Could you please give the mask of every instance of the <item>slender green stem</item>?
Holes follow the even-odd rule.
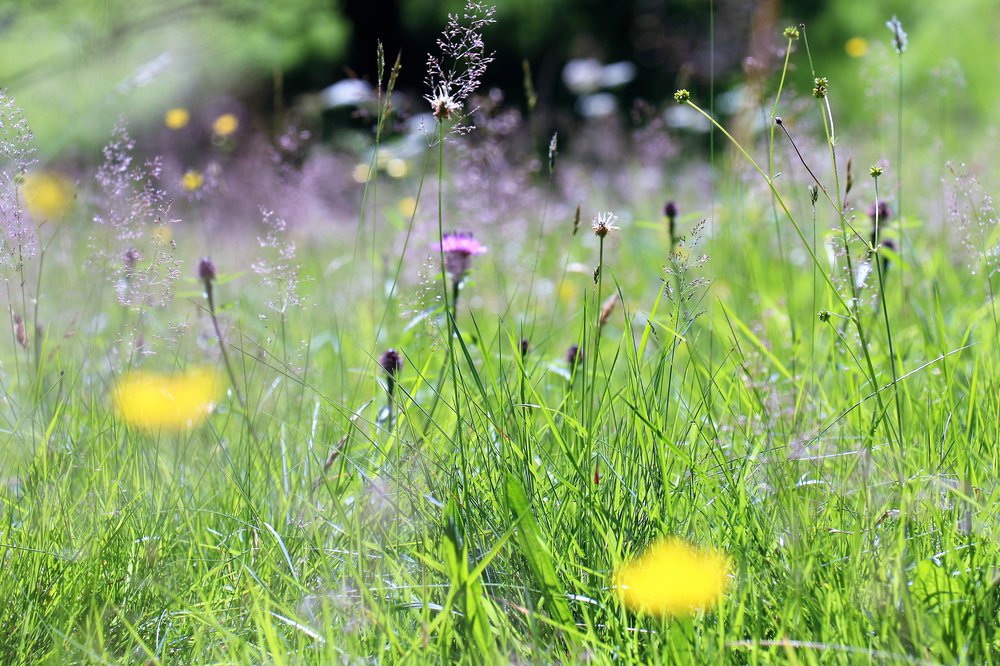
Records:
[[[458,371],[455,353],[455,338],[458,334],[455,313],[461,276],[453,276],[454,285],[453,298],[449,297],[447,271],[445,263],[443,222],[444,146],[446,135],[443,120],[438,121],[438,232],[439,254],[441,269],[442,293],[446,323],[448,358],[448,369],[452,377],[453,407],[456,417],[456,437],[461,459],[462,477],[463,515],[466,521],[465,534],[470,535],[470,516],[472,512],[470,488],[471,472],[464,440],[464,428],[461,413],[461,402],[459,395]]]
[[[768,142],[768,178],[773,181],[774,175],[774,160],[775,128],[777,124],[777,111],[783,91],[794,39],[788,38],[785,55],[778,86],[770,116],[770,126]],[[783,271],[783,282],[785,289],[785,297],[793,348],[797,348],[797,330],[791,309],[792,305],[790,278],[788,272]],[[778,214],[773,195],[771,201],[771,209],[780,260],[783,266],[786,262],[785,257],[784,236],[781,232]],[[793,358],[793,375],[795,361],[797,357],[797,353]]]
[[[900,487],[904,486],[905,476],[903,457],[905,452],[903,435],[904,431],[902,410],[899,393],[897,369],[897,360],[887,306],[885,294],[883,269],[878,245],[873,248],[873,254],[871,260],[877,273],[879,294],[889,350],[889,356],[896,413],[897,428],[899,440],[898,458],[897,462]],[[879,198],[878,179],[876,175],[874,179],[875,201],[875,214],[874,219],[876,244],[878,244],[879,213]],[[899,370],[903,371],[902,365]]]
[[[689,100],[685,102],[713,124],[737,149],[765,181],[775,199],[792,226],[809,255],[814,265],[820,272],[826,282],[835,295],[839,303],[849,312],[850,308],[839,291],[813,249],[801,228],[796,221],[787,205],[775,186],[773,181],[739,142],[711,115]]]

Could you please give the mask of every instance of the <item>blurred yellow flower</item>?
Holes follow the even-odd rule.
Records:
[[[187,109],[181,107],[177,107],[168,110],[165,114],[164,119],[164,123],[169,129],[176,130],[186,127],[189,123],[190,115]]]
[[[730,562],[726,555],[718,552],[697,548],[677,538],[667,538],[654,543],[639,557],[621,568],[616,574],[615,583],[616,592],[624,605],[633,611],[661,616],[684,616],[700,609],[709,609],[719,601],[727,588]]]
[[[362,184],[367,182],[370,176],[370,170],[368,164],[360,163],[355,166],[352,172],[352,177],[355,182],[359,184]]]
[[[114,390],[113,399],[116,410],[121,418],[131,426],[151,431],[162,430],[182,430],[189,429],[201,422],[212,410],[222,390],[222,384],[217,374],[207,369],[194,369],[175,375],[141,372],[135,372],[120,380]]]
[[[860,37],[854,37],[845,42],[845,51],[851,58],[858,58],[863,56],[868,52],[869,48],[868,41]]]
[[[403,178],[408,174],[409,168],[405,160],[398,158],[394,158],[389,160],[386,166],[386,173],[393,178]]]
[[[213,131],[217,136],[225,137],[233,134],[239,128],[239,121],[237,117],[231,113],[220,115],[213,123]]]
[[[182,177],[182,185],[185,190],[193,192],[201,188],[204,183],[204,177],[198,170],[187,170]]]
[[[411,218],[417,210],[417,200],[413,197],[405,197],[398,202],[398,209],[401,215],[406,218]]]
[[[25,175],[21,184],[21,189],[27,208],[32,216],[36,221],[61,219],[71,207],[74,195],[73,186],[67,178],[54,172],[42,171],[35,173],[30,173]]]

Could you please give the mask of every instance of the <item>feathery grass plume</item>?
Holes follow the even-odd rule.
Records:
[[[893,45],[898,55],[904,53],[908,44],[908,37],[901,23],[894,14],[891,19],[887,21],[886,26],[893,34]]]
[[[33,226],[25,222],[19,194],[19,184],[25,177],[34,161],[33,135],[21,110],[5,90],[0,89],[0,221],[3,231],[3,254],[5,261],[9,256],[14,266],[20,266],[25,258],[34,254],[37,244],[37,238]]]
[[[622,603],[632,611],[664,617],[687,616],[697,611],[711,609],[721,600],[729,584],[730,559],[724,553],[696,547],[678,538],[667,538],[654,543],[642,555],[619,569],[615,575],[614,588]]]
[[[157,243],[166,237],[167,229],[178,220],[172,218],[172,203],[160,185],[162,165],[158,158],[136,166],[133,156],[136,144],[120,121],[113,130],[111,140],[103,150],[104,159],[95,176],[104,196],[99,198],[99,207],[93,218],[103,234],[91,238],[92,260],[99,264],[114,281],[119,302],[126,307],[139,310],[149,307],[163,307],[173,300],[175,284],[180,275],[180,261],[176,258],[173,243]],[[122,258],[129,249],[138,251],[144,246],[156,245],[156,250],[145,254],[150,258],[147,265],[140,267],[134,263],[130,266],[123,265]]]
[[[706,222],[703,220],[693,227],[689,238],[685,237],[678,237],[678,247],[670,254],[668,264],[664,266],[664,270],[669,279],[665,280],[668,297],[672,300],[682,303],[689,301],[701,290],[709,285],[709,281],[703,277],[691,275],[693,271],[701,268],[708,262],[709,258],[707,254],[694,255],[694,252],[702,242]]]
[[[128,425],[149,431],[180,431],[192,428],[204,420],[213,409],[222,391],[222,383],[214,371],[203,368],[196,368],[182,373],[170,375],[150,372],[133,372],[118,382],[113,393],[113,400],[117,413]]]
[[[301,305],[301,297],[298,292],[300,270],[301,266],[296,257],[297,248],[295,242],[287,238],[287,222],[274,212],[261,207],[260,211],[265,233],[258,237],[258,244],[265,254],[251,264],[252,269],[260,278],[263,286],[277,289],[277,298],[270,299],[266,305],[280,316],[286,315],[289,309]]]
[[[483,29],[494,22],[495,6],[486,6],[475,0],[467,0],[462,16],[449,14],[448,22],[441,36],[437,41],[441,56],[432,54],[428,55],[426,83],[431,92],[424,99],[430,104],[434,117],[440,122],[455,119],[456,123],[451,132],[462,133],[472,128],[465,122],[470,115],[468,111],[463,112],[463,104],[478,86],[487,66],[494,58],[486,52],[482,34]]]

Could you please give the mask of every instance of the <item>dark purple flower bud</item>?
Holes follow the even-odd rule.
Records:
[[[566,353],[565,359],[571,370],[575,370],[578,364],[582,362],[584,358],[583,351],[578,344],[573,344],[568,349]]]
[[[443,252],[445,271],[457,282],[463,278],[471,266],[471,257],[485,253],[488,249],[479,243],[470,232],[450,232],[443,235],[442,243],[438,247]]]
[[[204,257],[199,261],[197,269],[198,277],[207,285],[217,278],[216,267],[209,257]]]
[[[678,207],[674,201],[668,201],[664,208],[664,214],[667,218],[672,219],[676,218],[678,214]]]
[[[403,367],[404,363],[403,358],[397,350],[390,348],[383,353],[379,359],[379,364],[391,380]]]
[[[530,344],[527,338],[522,338],[520,342],[520,353],[522,357],[525,357],[530,349]]]
[[[886,201],[881,199],[869,205],[868,214],[870,218],[874,223],[877,214],[878,221],[880,224],[889,220],[892,214],[892,210]]]

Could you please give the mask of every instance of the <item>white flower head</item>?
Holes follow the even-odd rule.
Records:
[[[432,112],[436,120],[441,121],[450,119],[453,115],[461,110],[461,103],[457,101],[450,92],[449,88],[446,84],[438,87],[433,95],[425,96],[432,109]]]
[[[597,214],[592,223],[592,228],[594,232],[599,238],[603,238],[613,231],[621,229],[613,223],[617,220],[617,216],[611,212],[602,212]]]

